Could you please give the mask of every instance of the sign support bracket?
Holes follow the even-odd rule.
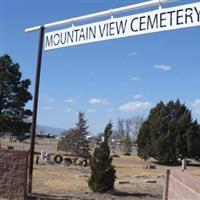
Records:
[[[163,7],[163,5],[160,0],[159,1],[159,9],[162,9]]]

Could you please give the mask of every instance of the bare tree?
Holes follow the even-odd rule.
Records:
[[[119,139],[124,140],[126,139],[127,135],[130,135],[131,133],[131,123],[130,119],[119,118],[117,122],[117,136]]]
[[[117,129],[115,133],[115,137],[117,137],[118,139],[125,140],[129,135],[132,139],[136,139],[139,132],[139,130],[141,126],[144,121],[144,118],[140,116],[134,116],[130,118],[119,118],[117,122]]]
[[[131,137],[132,123],[131,119],[127,119],[119,118],[117,124],[116,136],[119,140],[120,139],[122,145],[122,149],[125,154],[131,153],[131,151],[132,144]]]
[[[138,133],[139,135],[139,131],[141,127],[141,126],[145,119],[141,116],[134,116],[131,118],[132,124],[132,132],[131,130],[132,136],[134,140],[137,139]]]
[[[117,122],[117,128],[114,133],[114,137],[115,139],[119,139],[121,144],[120,147],[124,154],[130,154],[132,151],[132,145],[134,140],[136,140],[139,133],[140,128],[144,120],[144,118],[140,116],[134,116],[130,118],[119,118]]]

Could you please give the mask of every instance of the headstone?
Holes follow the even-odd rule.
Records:
[[[36,159],[36,163],[38,166],[39,162],[39,156],[37,154]]]
[[[187,159],[185,157],[182,161],[182,171],[186,170],[187,166]]]
[[[126,180],[120,180],[119,179],[118,184],[130,184],[130,181]]]
[[[156,169],[156,165],[151,163],[149,164],[147,164],[143,167],[146,169]]]
[[[45,161],[48,162],[50,161],[50,155],[51,154],[47,153],[45,155]]]
[[[64,158],[64,165],[68,166],[72,164],[72,159],[70,158]]]
[[[146,180],[146,183],[157,183],[157,181],[155,180]]]
[[[9,150],[13,150],[15,148],[12,146],[8,146],[7,149]]]
[[[44,160],[45,160],[46,151],[42,150],[41,153],[41,159]]]
[[[82,165],[83,167],[87,167],[88,163],[86,159],[84,159]]]

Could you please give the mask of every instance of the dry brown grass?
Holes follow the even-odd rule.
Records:
[[[57,151],[57,146],[58,140],[54,139],[39,138],[36,138],[35,143],[35,151],[38,152],[42,152],[40,151],[45,150],[51,153],[56,153]],[[9,142],[9,139],[0,139],[1,145],[4,149],[5,148],[8,146],[14,146],[15,149],[22,150],[29,150],[30,146],[30,141],[28,140],[24,142],[21,143],[17,142]]]
[[[33,186],[33,190],[35,193],[56,195],[60,195],[62,196],[71,193],[71,194],[78,193],[91,193],[90,189],[88,188],[87,181],[90,175],[90,171],[89,167],[84,168],[76,166],[64,166],[56,164],[54,165],[47,164],[47,165],[34,165]],[[117,178],[115,186],[115,189],[122,192],[131,193],[145,193],[149,194],[156,195],[160,198],[162,194],[163,177],[156,177],[162,175],[163,175],[165,170],[164,167],[159,167],[154,170],[144,170],[142,166],[146,163],[135,156],[125,157],[127,156],[122,156],[119,158],[115,158],[113,163],[115,166],[117,173]],[[152,178],[157,180],[157,183],[151,184],[145,182],[146,179],[152,179]],[[130,182],[130,184],[118,184],[118,180],[125,180]],[[144,176],[144,178],[138,178],[135,176]],[[122,197],[128,199],[131,197]]]

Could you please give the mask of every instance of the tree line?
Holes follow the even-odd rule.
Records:
[[[90,133],[88,129],[89,127],[87,124],[87,120],[84,112],[80,111],[78,115],[78,121],[75,125],[75,127],[70,129],[65,132],[63,132],[64,138],[58,142],[58,145],[57,150],[65,151],[67,152],[71,152],[72,155],[80,157],[88,157],[89,155],[90,147],[89,149],[90,143],[87,137]],[[136,139],[143,121],[144,121],[144,118],[139,116],[133,116],[135,117],[127,118],[119,118],[117,122],[117,126],[109,140],[109,141],[114,140],[115,142],[118,141],[120,142],[121,151],[125,153],[123,154],[131,153],[133,144],[136,142]],[[94,136],[91,137],[96,139],[96,142],[101,141],[102,137],[103,137],[104,133],[100,133],[96,136],[92,135]]]

